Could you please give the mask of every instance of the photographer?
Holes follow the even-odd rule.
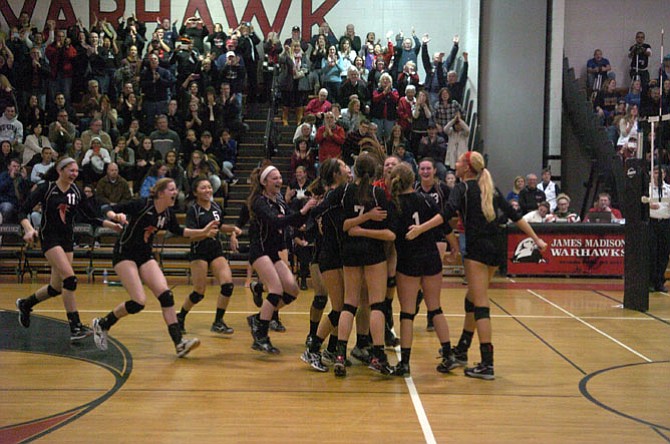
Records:
[[[648,70],[648,64],[649,58],[652,55],[651,46],[645,42],[645,32],[637,31],[635,39],[635,44],[630,47],[628,56],[631,60],[630,69],[630,75],[631,79],[639,78],[642,84],[642,90],[646,92],[650,78]]]
[[[194,16],[186,19],[179,32],[179,35],[188,37],[193,42],[193,46],[200,54],[204,54],[204,40],[209,34],[209,30],[204,24],[203,19]]]

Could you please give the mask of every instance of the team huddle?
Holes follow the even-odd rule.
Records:
[[[355,161],[352,172],[342,160],[330,158],[320,165],[318,178],[308,188],[309,192],[299,208],[290,208],[281,196],[282,178],[278,169],[270,164],[256,169],[251,175],[251,191],[247,201],[250,220],[249,261],[268,293],[264,300],[255,299],[260,310],[247,318],[253,339],[252,349],[271,354],[281,353],[269,338],[270,324],[277,311],[296,300],[300,289],[289,266],[284,259],[287,229],[312,230],[316,245],[311,268],[315,296],[310,312],[310,330],[301,359],[317,371],[326,372],[331,365],[337,378],[346,376],[348,339],[356,323],[356,344],[350,355],[383,375],[407,376],[410,372],[413,322],[421,300],[425,301],[429,323],[440,341],[441,361],[436,370],[444,374],[462,365],[466,376],[494,380],[493,351],[487,290],[491,277],[504,258],[501,223],[511,219],[543,250],[547,246],[496,189],[480,154],[468,151],[456,161],[456,174],[461,180],[449,193],[435,178],[435,167],[430,159],[422,159],[418,183],[411,167],[394,156],[387,157],[382,164],[375,154],[363,153]],[[231,235],[231,247],[236,248],[240,227],[221,224],[223,211],[212,199],[212,185],[207,179],[200,179],[194,186],[195,202],[188,209],[185,228],[179,225],[172,209],[178,192],[172,179],[160,179],[152,189],[152,196],[107,208],[105,219],[96,218],[74,183],[79,172],[75,160],[64,157],[48,173],[44,184],[36,189],[22,209],[21,220],[27,243],[40,236],[42,249],[52,268],[50,283],[24,299],[17,299],[20,325],[28,328],[33,305],[62,293],[73,341],[93,335],[98,349],[107,350],[108,332],[122,317],[140,312],[146,305],[145,283],[158,300],[178,357],[183,357],[200,345],[199,339],[184,337],[186,314],[204,297],[209,267],[220,288],[212,331],[227,335],[234,331],[222,320],[234,289],[231,271],[218,236],[222,231]],[[74,296],[78,281],[72,268],[74,212],[82,214],[92,225],[109,227],[120,233],[113,252],[113,266],[130,298],[103,317],[94,319],[91,329],[80,322]],[[154,236],[161,229],[191,239],[191,265],[194,287],[177,314],[172,293],[152,253]],[[448,326],[440,305],[443,259],[452,260],[461,250],[468,283],[463,331],[457,345],[452,346]],[[391,300],[395,286],[400,304],[400,362],[391,366],[385,351],[388,327],[392,324]],[[476,329],[480,344],[481,362],[468,368],[468,351]],[[26,215],[40,201],[45,215],[38,234]],[[448,221],[458,216],[463,224],[464,249],[459,249],[459,242]],[[323,317],[322,313],[330,299],[331,311]]]

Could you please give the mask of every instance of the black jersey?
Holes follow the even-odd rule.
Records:
[[[85,197],[74,183],[67,190],[62,191],[55,182],[43,182],[32,192],[22,206],[19,216],[20,220],[25,219],[37,204],[41,204],[42,210],[42,219],[39,234],[42,244],[48,243],[53,244],[53,240],[67,242],[72,246],[74,242],[74,221],[76,212],[82,220],[95,226],[102,226],[103,220],[97,217],[86,196]]]
[[[521,219],[521,214],[515,210],[511,206],[504,198],[497,188],[494,190],[493,203],[494,210],[497,216],[492,222],[487,221],[482,211],[481,204],[481,191],[475,179],[458,183],[451,192],[450,196],[443,212],[443,217],[447,220],[455,215],[458,210],[462,216],[466,237],[466,243],[472,237],[484,237],[502,233],[502,227],[506,224],[507,218],[515,222]]]
[[[143,198],[112,206],[112,210],[116,213],[125,213],[128,221],[115,245],[115,252],[121,255],[136,256],[151,255],[154,237],[157,231],[166,230],[183,237],[184,229],[178,223],[175,215],[170,207],[159,213],[155,207],[153,199],[149,198]]]
[[[215,202],[211,202],[209,210],[207,210],[195,202],[188,208],[186,216],[186,227],[192,229],[201,229],[205,227],[213,221],[222,222],[225,216],[224,210]],[[208,238],[195,242],[191,243],[191,253],[196,254],[202,252],[216,251],[220,252],[222,249],[220,234],[219,232],[215,238]]]
[[[275,200],[269,198],[263,195],[259,195],[252,203],[249,233],[250,241],[250,249],[254,250],[257,254],[267,254],[271,256],[282,250],[286,249],[285,232],[286,228],[293,226],[299,227],[306,221],[306,217],[299,212],[295,212],[289,209],[282,197],[278,195]]]
[[[426,222],[436,215],[440,213],[440,209],[431,197],[415,192],[398,196],[400,207],[395,210],[391,228],[396,235],[395,244],[398,257],[398,262],[419,260],[437,251],[436,240],[433,230],[425,233],[412,240],[407,240],[405,237],[411,225],[419,225]],[[447,233],[451,233],[451,227]]]
[[[355,184],[346,184],[335,190],[335,198],[341,201],[342,213],[342,221],[357,217],[374,208],[378,207],[388,211],[388,202],[384,191],[381,187],[373,186],[370,189],[370,195],[366,202],[361,202],[358,197],[359,186]],[[383,241],[366,237],[353,237],[344,232],[342,244],[342,252],[344,264],[349,264],[352,259],[356,259],[357,255],[361,260],[365,256],[375,260],[385,257]],[[380,221],[367,221],[360,225],[362,228],[379,230],[388,228],[389,219],[391,214],[390,213],[386,220]],[[377,262],[370,262],[367,266]]]
[[[324,195],[323,200],[318,206],[314,208],[312,214],[316,221],[318,228],[318,235],[316,239],[317,263],[333,262],[331,259],[341,263],[341,254],[343,235],[343,212],[341,198],[341,194],[335,192],[335,190],[328,190]]]
[[[416,184],[415,189],[418,193],[433,200],[439,209],[439,210],[443,212],[450,195],[451,190],[444,182],[438,182],[432,185],[432,187],[428,190],[424,190],[419,180]],[[443,236],[451,231],[448,219],[445,219],[444,224],[434,229],[434,235],[436,236],[436,240],[442,240]]]

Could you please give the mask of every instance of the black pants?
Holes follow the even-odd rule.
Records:
[[[650,255],[649,259],[650,263],[650,278],[649,285],[655,289],[659,289],[664,286],[665,278],[665,271],[668,264],[670,253],[670,219],[658,219],[650,218],[650,237],[649,241],[650,251]]]

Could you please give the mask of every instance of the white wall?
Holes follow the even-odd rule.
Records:
[[[634,43],[636,31],[645,31],[647,41],[652,47],[653,54],[650,64],[650,74],[655,77],[662,58],[660,51],[661,29],[665,27],[666,32],[670,32],[670,5],[667,0],[565,0],[565,53],[575,70],[576,76],[586,79],[586,62],[593,57],[594,49],[599,48],[603,50],[604,57],[609,59],[617,76],[618,86],[628,86],[630,61],[627,56],[629,47]],[[665,54],[670,53],[670,39],[665,39]]]

